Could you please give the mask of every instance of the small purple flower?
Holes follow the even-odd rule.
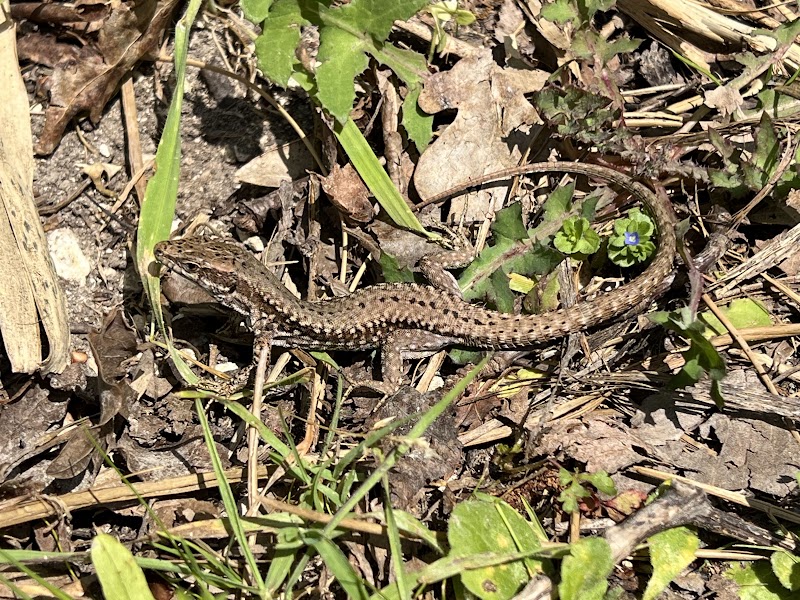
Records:
[[[624,232],[624,244],[627,246],[635,246],[639,244],[639,232]]]

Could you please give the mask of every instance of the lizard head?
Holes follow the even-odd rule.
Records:
[[[236,289],[237,284],[248,271],[248,267],[252,267],[251,263],[258,263],[254,257],[238,246],[232,243],[187,238],[180,240],[159,242],[154,249],[155,256],[163,265],[204,288],[219,300],[227,296]]]

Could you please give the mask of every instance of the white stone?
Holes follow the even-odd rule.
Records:
[[[87,276],[92,271],[92,266],[81,249],[78,238],[71,229],[63,228],[51,231],[47,235],[49,249],[58,277],[85,285]]]

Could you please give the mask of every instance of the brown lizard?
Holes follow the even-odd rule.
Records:
[[[370,386],[385,392],[395,391],[401,384],[403,359],[420,357],[452,345],[485,349],[516,349],[572,333],[621,315],[651,300],[672,268],[676,243],[673,212],[670,203],[623,173],[601,166],[562,162],[530,164],[515,171],[519,173],[566,172],[606,180],[622,188],[644,204],[655,221],[659,236],[658,248],[648,267],[637,277],[625,285],[573,306],[537,315],[520,315],[501,313],[463,301],[452,293],[431,286],[407,283],[380,284],[358,290],[348,296],[317,301],[304,301],[291,294],[270,271],[250,253],[233,243],[195,239],[159,242],[155,248],[156,258],[164,265],[203,287],[221,303],[249,318],[256,337],[256,355],[274,346],[315,350],[362,350],[380,348],[384,382]]]

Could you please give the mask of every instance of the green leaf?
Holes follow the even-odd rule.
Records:
[[[612,496],[617,494],[617,489],[611,477],[604,470],[596,471],[598,472],[582,474],[585,481],[591,484],[600,492],[607,495]]]
[[[283,527],[278,530],[276,538],[277,542],[274,546],[274,553],[269,563],[269,568],[266,575],[264,583],[266,589],[270,591],[276,596],[279,591],[288,577],[297,555],[302,549],[297,543],[300,538],[299,532],[299,528]]]
[[[255,23],[260,23],[266,18],[273,3],[273,0],[241,0],[240,4],[246,18]]]
[[[575,6],[570,0],[557,0],[543,5],[541,9],[541,17],[553,22],[562,24],[573,21],[578,21],[579,15]]]
[[[563,559],[561,567],[561,582],[559,586],[559,595],[562,600],[602,600],[607,588],[607,578],[610,574],[614,566],[610,548],[607,542],[601,538],[586,538],[572,544],[570,548],[570,555]]]
[[[706,371],[712,380],[712,397],[717,405],[721,407],[723,403],[719,383],[724,378],[726,370],[725,363],[722,357],[710,342],[704,337],[705,325],[699,320],[692,321],[689,309],[685,307],[679,311],[673,312],[659,312],[648,315],[652,321],[678,333],[690,340],[690,348],[682,354],[686,363],[678,375],[674,377],[670,384],[670,389],[676,389],[696,383]]]
[[[562,260],[562,256],[554,250],[540,243],[530,245],[529,234],[522,221],[521,208],[518,202],[497,213],[493,228],[493,245],[485,247],[478,257],[464,270],[458,281],[466,299],[482,298],[501,312],[513,311],[514,295],[510,292],[508,274],[512,272],[528,276],[544,274],[551,271]],[[529,246],[526,250],[524,244]]]
[[[402,110],[402,124],[406,131],[410,140],[415,144],[417,151],[421,154],[428,146],[433,136],[433,116],[426,113],[419,108],[418,103],[421,88],[418,86],[409,90],[403,103]]]
[[[756,132],[754,162],[756,167],[762,172],[770,176],[776,167],[780,154],[780,143],[775,134],[773,123],[769,116],[767,111],[762,112],[760,123]]]
[[[361,132],[352,120],[348,119],[343,125],[334,124],[334,133],[352,163],[368,188],[392,220],[399,226],[425,234],[427,233],[396,188]]]
[[[174,58],[175,66],[175,85],[166,120],[156,152],[154,176],[149,180],[141,206],[137,233],[136,256],[137,269],[141,278],[157,325],[167,341],[168,351],[181,377],[190,385],[198,382],[197,378],[174,347],[166,331],[160,301],[160,279],[150,271],[150,265],[156,264],[153,249],[156,243],[169,237],[175,211],[180,174],[181,152],[180,122],[185,80],[186,62],[188,52],[189,32],[201,5],[200,0],[190,0],[184,15],[175,28]]]
[[[737,591],[740,600],[791,600],[797,596],[785,588],[773,572],[769,563],[762,562],[734,565],[724,573],[725,577],[735,582],[740,587]]]
[[[353,0],[352,2],[329,12],[332,16],[336,13],[336,24],[340,26],[339,17],[359,30],[372,35],[379,41],[385,40],[388,36],[395,20],[407,20],[428,3],[428,0],[393,0],[389,3],[385,0]],[[333,23],[328,18],[325,23]]]
[[[800,590],[800,557],[785,551],[779,551],[773,553],[770,558],[770,562],[774,573],[782,585],[787,589],[793,592]]]
[[[559,481],[564,488],[557,499],[563,506],[564,511],[570,513],[576,512],[579,508],[579,501],[592,495],[592,492],[587,488],[586,484],[591,484],[599,491],[611,496],[618,494],[615,485],[609,475],[604,471],[598,471],[594,473],[573,473],[560,466],[559,473]]]
[[[645,261],[655,252],[655,245],[651,239],[656,227],[650,217],[643,213],[637,207],[630,210],[627,218],[616,220],[614,227],[614,233],[608,238],[607,254],[614,264],[626,268]]]
[[[448,538],[452,556],[469,556],[491,551],[508,554],[535,550],[540,547],[535,531],[527,521],[505,502],[491,497],[480,496],[479,499],[466,501],[456,506],[452,513],[448,527]],[[461,579],[465,587],[480,598],[492,600],[504,600],[511,597],[534,575],[542,570],[543,562],[533,559],[525,559],[520,561],[468,570],[461,573]]]
[[[371,55],[382,64],[392,69],[395,73],[410,89],[421,85],[428,73],[426,59],[417,52],[398,48],[388,43],[386,44],[377,44],[367,48]]]
[[[510,206],[501,210],[496,213],[495,220],[491,227],[493,234],[496,238],[503,238],[518,241],[526,240],[529,236],[522,220],[522,207],[520,203],[515,203]]]
[[[368,64],[368,59],[364,51],[367,45],[366,40],[355,36],[346,31],[330,27],[320,30],[320,46],[317,59],[320,63],[316,71],[316,80],[318,87],[317,99],[341,123],[347,122],[355,97],[355,77],[365,70]]]
[[[653,572],[643,596],[643,600],[655,600],[666,588],[695,558],[695,553],[699,546],[699,540],[695,533],[685,527],[676,527],[651,536],[648,541]]]
[[[350,599],[365,599],[369,597],[363,581],[358,575],[342,551],[329,539],[325,537],[319,532],[309,531],[302,537],[306,543],[315,548],[337,581]]]
[[[800,36],[800,22],[796,19],[782,24],[773,30],[758,30],[758,34],[773,37],[782,45],[789,44],[794,41],[798,34]],[[769,55],[762,58],[769,59]]]
[[[592,228],[588,219],[581,217],[571,217],[565,221],[563,225],[554,238],[554,246],[561,252],[568,255],[577,255],[587,256],[596,252],[600,246],[600,237]]]
[[[403,282],[410,283],[415,281],[414,272],[410,268],[406,267],[401,268],[398,263],[395,257],[385,252],[381,252],[381,256],[379,261],[382,269],[383,276],[386,282]]]
[[[605,64],[617,55],[620,54],[631,52],[637,49],[643,40],[632,38],[622,38],[609,42],[600,37],[596,51],[602,63]]]
[[[250,19],[256,22],[263,20],[262,33],[256,38],[255,46],[259,67],[267,78],[284,88],[289,85],[289,81],[296,69],[300,68],[295,52],[301,38],[301,26],[308,24],[301,14],[300,8],[295,0],[276,0],[265,19]]]
[[[546,124],[555,129],[559,136],[572,138],[581,142],[594,144],[611,140],[621,143],[629,134],[618,126],[619,109],[611,106],[611,99],[572,87],[561,89],[550,87],[533,94],[534,103]],[[574,50],[579,41],[575,39],[572,50]]]
[[[568,184],[558,187],[552,191],[544,203],[543,208],[543,217],[544,221],[552,221],[557,219],[569,211],[574,193],[575,185],[573,181]]]
[[[104,597],[122,600],[147,600],[153,598],[143,572],[128,549],[115,538],[107,534],[100,533],[92,540],[91,553],[91,558],[103,591]]]
[[[739,329],[753,327],[767,327],[773,324],[769,313],[761,303],[749,298],[734,299],[728,306],[721,309],[735,328]],[[722,335],[728,333],[726,329],[715,315],[709,311],[705,311],[697,316],[710,330],[709,335]]]

